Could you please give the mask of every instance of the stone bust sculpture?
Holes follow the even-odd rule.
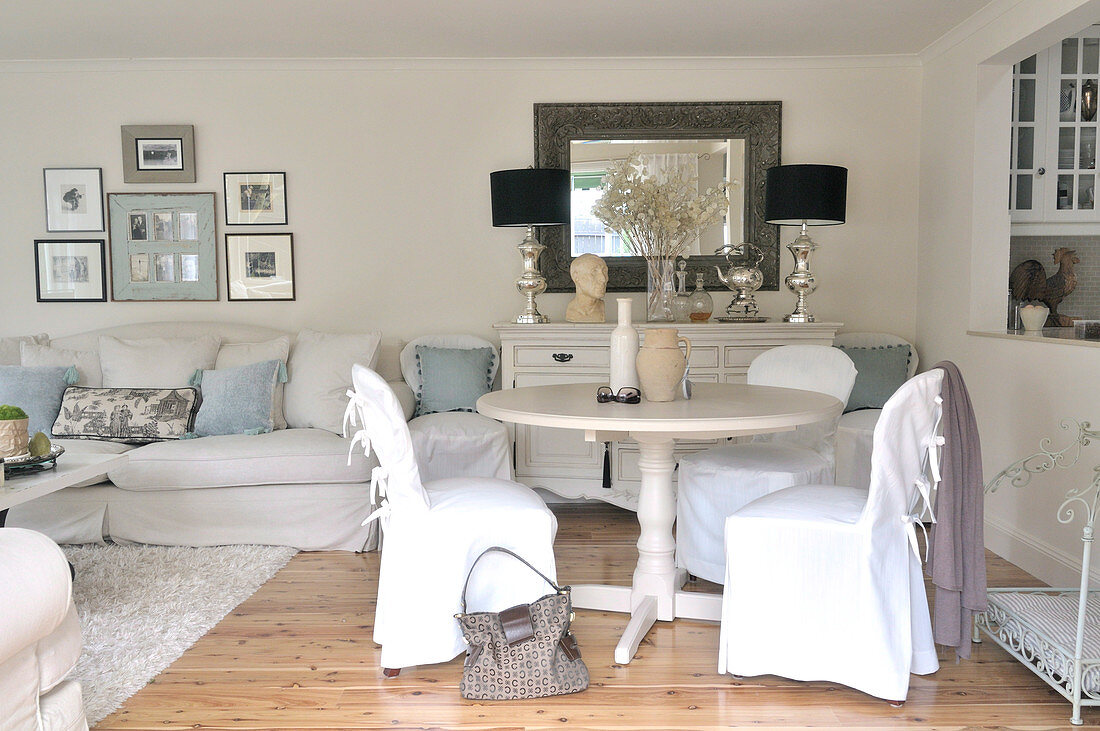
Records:
[[[570,275],[576,287],[576,295],[566,309],[566,320],[570,322],[605,322],[605,304],[603,298],[605,294],[608,280],[608,270],[607,265],[602,258],[594,254],[586,253],[575,258],[570,265]]]

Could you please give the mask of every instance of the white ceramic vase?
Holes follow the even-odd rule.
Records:
[[[637,368],[643,394],[648,401],[657,402],[672,401],[683,378],[691,348],[690,342],[687,338],[679,337],[676,328],[655,328],[647,330],[644,344],[638,353]],[[684,343],[686,353],[681,351],[679,343]]]
[[[610,335],[610,370],[609,385],[614,393],[624,387],[639,387],[636,359],[639,351],[639,334],[632,324],[632,300],[628,298],[617,298],[618,308],[618,323]]]
[[[1026,305],[1019,308],[1020,319],[1024,329],[1027,332],[1036,332],[1042,330],[1047,320],[1049,313],[1049,308],[1043,305]]]

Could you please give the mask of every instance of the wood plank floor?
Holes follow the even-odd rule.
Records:
[[[738,726],[797,728],[1067,728],[1071,705],[989,640],[974,647],[973,659],[956,664],[952,653],[941,652],[941,670],[932,676],[913,676],[908,702],[900,710],[851,689],[825,682],[799,683],[772,676],[738,679],[716,673],[717,624],[682,620],[657,624],[628,666],[613,663],[613,648],[627,618],[620,614],[579,610],[574,626],[591,675],[591,689],[579,695],[523,702],[477,703],[461,700],[457,690],[462,661],[406,670],[396,679],[383,679],[378,666],[378,648],[370,641],[379,554],[307,553],[298,556],[157,678],[96,728],[101,729],[352,729],[356,728],[529,729],[568,728],[697,729]],[[560,526],[556,549],[562,581],[629,584],[636,555],[637,524],[633,514],[607,505],[557,508]],[[1042,585],[1037,580],[993,554],[988,554],[990,585]],[[1085,725],[1100,725],[1100,709],[1084,710]]]

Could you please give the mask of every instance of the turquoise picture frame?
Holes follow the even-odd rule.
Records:
[[[112,300],[119,301],[215,301],[219,298],[214,211],[215,193],[109,193],[108,201],[111,241],[111,266]]]

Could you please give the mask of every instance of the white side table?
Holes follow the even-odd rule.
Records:
[[[637,546],[639,555],[632,586],[579,585],[572,587],[575,607],[611,611],[629,612],[632,616],[615,651],[615,662],[629,664],[640,642],[656,620],[671,621],[678,617],[719,621],[721,614],[721,595],[681,591],[687,573],[674,567],[675,545],[673,530],[676,513],[673,473],[676,466],[674,451],[677,439],[705,439],[794,430],[795,426],[840,416],[844,404],[833,396],[802,390],[738,384],[694,383],[694,399],[659,403],[644,401],[637,405],[596,402],[596,385],[586,383],[509,389],[486,394],[476,402],[480,414],[512,423],[583,430],[586,440],[600,442],[632,438],[639,444],[642,479],[637,511],[641,530]]]
[[[125,464],[129,458],[124,454],[80,454],[64,453],[58,459],[56,465],[53,469],[9,477],[0,488],[0,528],[5,524],[7,509],[48,494],[80,483],[93,478],[105,476],[109,471]]]

